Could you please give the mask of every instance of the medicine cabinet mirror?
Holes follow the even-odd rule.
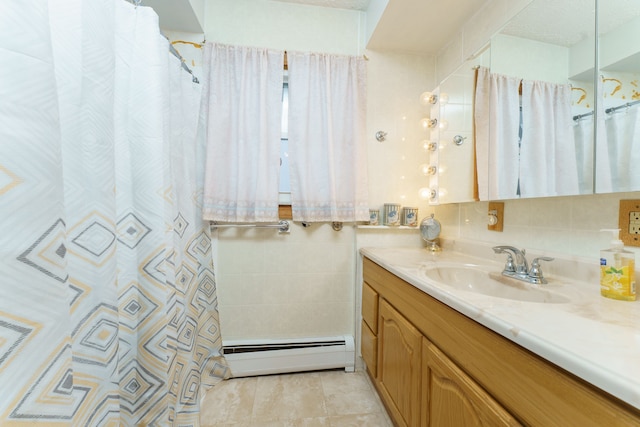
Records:
[[[594,193],[594,139],[595,23],[595,0],[534,0],[491,39],[491,58],[490,73],[507,77],[508,95],[498,94],[498,103],[491,105],[490,114],[504,115],[489,120],[488,164],[486,170],[488,185],[486,196],[489,200],[586,194]],[[513,96],[514,86],[520,93]],[[518,101],[520,109],[518,118]]]
[[[468,182],[467,171],[473,171],[466,154],[454,156],[455,151],[449,140],[459,133],[470,148],[473,143],[473,132],[469,133],[469,122],[464,122],[460,132],[456,132],[455,120],[445,117],[456,109],[450,95],[462,90],[456,86],[463,80],[468,82],[470,65],[487,65],[491,72],[524,80],[570,85],[571,116],[569,122],[561,125],[570,128],[570,137],[560,141],[548,136],[536,139],[534,149],[544,153],[533,169],[529,166],[530,175],[527,179],[537,184],[547,182],[532,192],[523,187],[519,175],[522,166],[494,147],[484,175],[477,176],[479,186],[488,186],[484,196],[480,192],[480,200],[492,200],[633,191],[640,191],[640,2],[636,0],[534,0],[512,19],[491,39],[490,50],[481,55],[490,64],[464,64],[435,89],[449,95],[449,102],[431,110],[446,128],[439,127],[431,132],[431,138],[441,140],[435,159],[439,169],[429,179],[433,204],[473,201],[473,184]],[[519,132],[527,132],[527,126],[521,120]],[[511,180],[499,173],[511,169]],[[492,138],[500,132],[495,128],[489,131]],[[596,41],[596,12],[598,37]]]
[[[597,131],[596,182],[595,193],[602,193],[640,190],[640,2],[636,0],[600,0],[598,6],[599,79],[602,94],[598,111]]]
[[[473,108],[475,77],[475,68],[480,65],[488,66],[490,53],[488,47],[472,59],[468,60],[441,82],[439,86],[433,91],[435,103],[431,106],[430,117],[434,124],[430,131],[429,137],[431,143],[429,151],[430,162],[429,177],[429,185],[432,190],[430,204],[438,204],[457,203],[474,201],[475,187],[475,164],[473,118]]]

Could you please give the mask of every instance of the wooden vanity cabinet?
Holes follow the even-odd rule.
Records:
[[[521,424],[440,350],[423,337],[422,352],[422,398],[420,402],[422,426],[455,426],[474,427],[489,426],[493,427],[508,426],[520,426]]]
[[[362,339],[362,352],[370,377],[396,426],[456,427],[461,426],[594,426],[640,426],[640,411],[479,324],[416,288],[365,257],[363,261],[364,283],[363,294],[363,332],[366,328],[368,337]],[[377,351],[370,348],[377,341]]]
[[[378,374],[376,379],[379,393],[390,411],[393,419],[401,426],[419,426],[419,412],[421,360],[421,350],[422,334],[387,302],[383,299],[379,302],[378,355]]]
[[[363,283],[362,302],[362,316],[363,318],[361,328],[361,353],[367,369],[371,377],[376,377],[377,371],[377,354],[378,340],[377,336],[378,314],[378,295],[369,285]]]

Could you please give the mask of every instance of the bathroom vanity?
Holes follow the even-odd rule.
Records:
[[[640,426],[640,302],[627,303],[607,300],[599,296],[597,287],[550,277],[548,285],[521,286],[507,281],[502,285],[525,290],[508,298],[488,295],[493,291],[456,288],[434,279],[433,270],[449,268],[456,273],[447,279],[454,282],[458,271],[489,272],[496,282],[501,280],[491,272],[500,272],[502,264],[449,251],[432,254],[422,248],[363,248],[362,331],[361,352],[369,374],[394,423],[400,426]]]

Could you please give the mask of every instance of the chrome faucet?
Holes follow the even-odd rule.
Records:
[[[511,246],[496,246],[492,248],[496,254],[505,253],[507,254],[507,261],[504,269],[502,272],[503,275],[536,284],[544,284],[548,282],[543,276],[540,266],[540,261],[551,261],[555,258],[547,257],[539,257],[534,259],[530,270],[525,255],[526,253],[524,249],[521,250]]]

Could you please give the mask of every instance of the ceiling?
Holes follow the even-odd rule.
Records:
[[[488,1],[486,0],[390,0],[376,28],[370,38],[367,47],[371,49],[401,51],[434,55],[452,39],[466,22]]]
[[[399,51],[434,55],[451,40],[460,29],[488,0],[389,0],[383,14],[369,40],[366,48],[370,49]],[[370,0],[275,0],[286,2],[310,5],[366,11],[370,4]]]
[[[369,5],[370,0],[274,0],[276,1],[302,4],[326,7],[331,7],[343,9],[366,11]]]

